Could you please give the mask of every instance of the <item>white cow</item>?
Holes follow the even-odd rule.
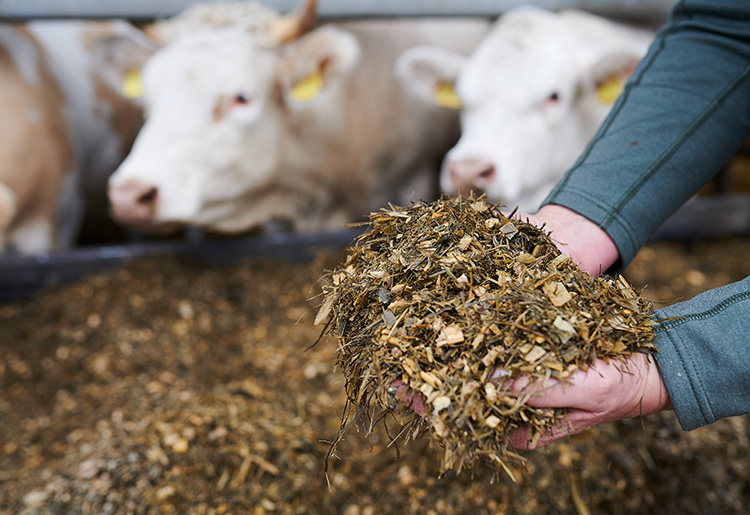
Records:
[[[508,11],[498,19],[485,39],[469,58],[436,47],[422,46],[407,50],[397,61],[398,76],[424,101],[433,102],[435,88],[441,84],[455,84],[455,106],[461,106],[461,138],[444,159],[440,178],[442,192],[453,194],[484,191],[491,199],[512,207],[518,206],[522,212],[535,212],[544,198],[582,151],[610,110],[622,84],[645,53],[653,37],[653,33],[618,24],[580,11],[551,12],[531,7],[520,7]]]
[[[0,252],[33,252],[67,248],[75,241],[84,211],[92,206],[84,201],[96,191],[105,201],[107,179],[124,157],[142,121],[141,110],[120,95],[122,70],[138,65],[134,60],[115,61],[111,48],[129,46],[131,58],[145,57],[150,43],[142,33],[124,22],[39,21],[22,25],[0,24]]]
[[[297,231],[337,228],[388,202],[407,202],[409,197],[434,197],[437,192],[437,167],[442,156],[459,136],[457,113],[413,101],[394,76],[394,61],[405,49],[421,43],[441,44],[468,55],[485,35],[490,23],[482,20],[442,20],[360,21],[314,27],[316,2],[312,1],[298,14],[283,16],[254,3],[200,4],[154,28],[161,47],[144,65],[142,77],[146,121],[130,154],[111,178],[109,193],[113,214],[122,223],[157,232],[188,225],[212,232],[237,233],[280,220],[290,222]]]

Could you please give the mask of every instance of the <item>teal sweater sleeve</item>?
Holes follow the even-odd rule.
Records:
[[[612,111],[582,155],[543,203],[565,206],[595,222],[608,233],[618,247],[620,257],[619,268],[624,269],[653,232],[680,206],[701,188],[728,160],[750,133],[750,2],[746,0],[684,0],[676,4],[668,21],[631,77]]]
[[[750,412],[750,369],[748,323],[750,319],[750,277],[730,285],[705,292],[691,300],[656,311],[657,328],[655,342],[659,352],[655,355],[664,382],[683,430],[689,430],[712,423],[718,419]]]
[[[614,241],[621,257],[615,268],[624,269],[655,230],[721,168],[750,133],[750,0],[684,0],[676,3],[669,20],[634,73],[612,111],[580,158],[544,202],[565,206],[597,223]],[[690,430],[726,417],[750,412],[750,278],[655,312],[657,364],[678,418],[684,430]]]

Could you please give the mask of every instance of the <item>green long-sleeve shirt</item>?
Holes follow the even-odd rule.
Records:
[[[609,116],[577,162],[543,203],[563,205],[596,222],[614,241],[621,257],[616,267],[623,270],[651,235],[677,208],[697,192],[726,162],[750,134],[750,0],[681,0],[675,4],[672,14],[632,76]],[[707,292],[687,302],[656,311],[655,320],[682,318],[661,322],[656,334],[657,358],[661,373],[682,428],[689,430],[728,416],[750,413],[750,278],[728,286]]]

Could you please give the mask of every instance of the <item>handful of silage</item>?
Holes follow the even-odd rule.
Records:
[[[533,378],[565,380],[573,371],[586,368],[598,358],[623,358],[639,350],[652,350],[651,304],[638,296],[622,278],[591,277],[560,253],[543,229],[502,215],[498,207],[480,199],[458,197],[404,207],[390,207],[370,215],[369,231],[355,239],[343,264],[329,274],[317,323],[328,320],[330,333],[338,338],[337,366],[343,371],[348,402],[342,422],[342,431],[356,418],[371,427],[391,411],[406,417],[400,434],[415,438],[428,429],[444,449],[443,470],[464,468],[483,454],[512,474],[503,459],[523,459],[506,448],[512,430],[527,424],[535,436],[555,424],[565,424],[565,411],[534,408],[526,404],[527,398],[504,390],[487,381],[494,374],[506,382],[526,373]],[[425,398],[424,416],[400,408],[393,383],[398,380]]]

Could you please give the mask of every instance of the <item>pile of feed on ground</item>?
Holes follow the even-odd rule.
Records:
[[[543,383],[551,378],[564,382],[574,371],[587,369],[598,358],[610,360],[652,350],[651,303],[638,296],[622,277],[590,277],[558,250],[543,228],[502,215],[501,207],[479,198],[445,197],[433,202],[419,202],[406,207],[392,206],[370,215],[369,229],[350,246],[346,260],[329,275],[319,319],[330,319],[329,330],[339,340],[338,364],[346,380],[349,408],[341,429],[360,419],[370,425],[396,411],[404,425],[397,433],[412,439],[428,431],[443,449],[443,468],[459,471],[485,456],[513,477],[506,461],[525,461],[507,447],[511,431],[529,425],[533,441],[554,424],[566,424],[564,410],[536,408],[526,404],[531,393],[511,391],[507,386],[523,375]],[[399,409],[404,387],[420,396],[424,410]]]
[[[349,430],[330,466],[331,490],[327,487],[324,472],[326,455],[338,431],[345,398],[342,375],[332,369],[336,354],[336,340],[324,340],[304,351],[321,333],[312,323],[319,306],[320,275],[342,261],[341,254],[306,263],[248,261],[227,268],[167,257],[134,261],[121,270],[93,275],[41,294],[29,301],[0,305],[0,513],[342,514],[413,513],[441,515],[459,514],[614,513],[742,513],[750,503],[750,440],[750,418],[738,417],[684,434],[671,413],[608,424],[524,455],[532,458],[526,468],[513,466],[518,484],[505,477],[493,483],[495,469],[480,463],[471,473],[440,475],[441,455],[423,438],[404,446],[388,447],[390,438],[380,425],[370,436]],[[750,240],[736,239],[685,246],[674,243],[651,244],[639,254],[625,277],[659,306],[748,275]]]

